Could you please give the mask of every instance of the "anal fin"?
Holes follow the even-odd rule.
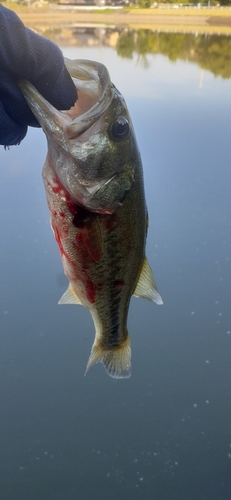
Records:
[[[133,293],[135,297],[145,298],[154,302],[158,304],[158,305],[162,305],[163,301],[157,289],[157,287],[153,277],[152,271],[149,264],[147,259],[145,255],[141,271],[138,282]]]

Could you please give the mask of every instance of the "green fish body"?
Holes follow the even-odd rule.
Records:
[[[131,296],[143,297],[162,305],[162,300],[157,290],[145,253],[145,248],[148,222],[144,191],[141,159],[130,117],[123,98],[108,79],[106,97],[102,98],[105,91],[103,84],[100,89],[95,86],[94,91],[97,96],[91,107],[84,112],[90,122],[88,129],[82,114],[75,116],[76,111],[72,109],[72,122],[69,112],[59,112],[43,99],[30,84],[23,84],[22,88],[30,106],[46,133],[48,142],[48,153],[43,169],[43,178],[51,220],[51,224],[60,252],[65,273],[69,281],[69,287],[60,300],[59,304],[80,304],[90,310],[95,326],[95,337],[86,371],[96,362],[103,362],[107,371],[112,377],[119,378],[129,377],[131,373],[131,357],[130,340],[127,329],[127,317]],[[70,74],[74,77],[81,64],[88,73],[84,73],[88,86],[94,79],[91,72],[94,66],[101,75],[105,68],[95,63],[68,62]],[[82,178],[81,161],[86,160],[85,169],[89,168],[91,172],[84,173],[87,184],[81,185]],[[102,102],[97,118],[92,118],[101,98]],[[84,101],[84,87],[81,95],[77,84],[79,99]],[[76,175],[70,177],[71,161]],[[94,156],[91,152],[95,150],[96,163],[94,168]],[[90,165],[87,167],[87,151]],[[84,103],[80,102],[79,106],[84,108]]]

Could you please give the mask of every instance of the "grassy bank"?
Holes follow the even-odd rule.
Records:
[[[15,10],[24,23],[29,27],[36,28],[36,25],[63,26],[74,23],[79,24],[104,23],[102,24],[113,25],[131,28],[143,28],[156,29],[165,31],[184,30],[191,32],[196,31],[211,33],[222,33],[231,34],[231,9],[227,8],[208,9],[196,8],[186,8],[146,9],[129,8],[117,10],[108,9],[106,10],[86,10],[69,7],[65,9],[52,4],[48,5],[44,8],[25,7],[21,8],[16,4],[9,4]]]

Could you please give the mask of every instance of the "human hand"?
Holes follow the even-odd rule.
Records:
[[[73,106],[77,98],[76,89],[72,80],[64,65],[64,59],[61,51],[55,44],[26,28],[16,14],[0,5],[0,24],[1,28],[0,37],[0,144],[7,146],[19,144],[26,135],[28,126],[38,127],[40,126],[28,106],[17,84],[19,80],[24,79],[29,80],[44,97],[55,107],[60,110],[68,109]]]

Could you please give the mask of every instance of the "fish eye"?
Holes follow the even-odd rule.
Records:
[[[128,135],[130,131],[130,129],[128,121],[124,116],[119,116],[116,121],[112,124],[110,132],[111,138],[114,140],[124,140]]]

